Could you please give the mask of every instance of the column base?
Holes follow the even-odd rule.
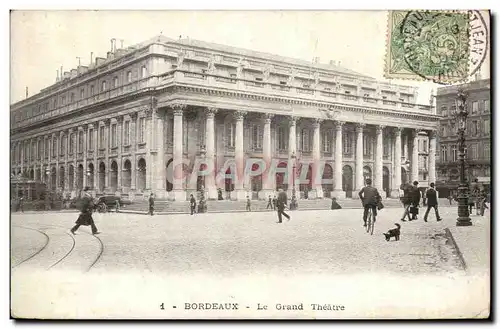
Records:
[[[167,193],[166,190],[158,190],[153,192],[155,196],[155,198],[160,199],[164,199],[167,197]]]
[[[208,186],[207,188],[206,186],[207,198],[209,200],[216,200],[218,199],[218,195],[217,188],[214,186]]]
[[[391,198],[398,199],[400,198],[400,190],[398,189],[392,189],[390,195]]]
[[[332,193],[332,197],[334,197],[338,199],[346,199],[346,195],[345,191],[341,190],[333,190]]]
[[[266,189],[258,192],[258,196],[259,200],[265,200],[267,201],[270,195],[272,199],[273,198],[275,194],[275,191],[271,189]]]
[[[172,190],[169,194],[170,199],[174,201],[186,201],[186,191],[184,190]]]
[[[241,189],[242,190],[234,190],[231,194],[231,199],[234,200],[246,200],[246,197],[251,195],[245,190]]]
[[[323,199],[324,197],[324,193],[322,188],[316,188],[318,189],[314,189],[310,191],[309,190],[308,198],[311,199]]]

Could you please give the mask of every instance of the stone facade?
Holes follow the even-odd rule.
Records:
[[[171,40],[160,36],[132,48],[120,49],[88,67],[80,67],[75,75],[68,75],[38,94],[11,106],[11,166],[13,175],[20,173],[47,183],[50,189],[73,194],[84,186],[89,186],[98,194],[121,194],[132,198],[145,196],[153,192],[159,198],[182,200],[203,187],[209,198],[216,198],[218,186],[225,191],[225,198],[265,198],[279,187],[290,191],[299,175],[331,179],[330,183],[315,185],[298,182],[301,197],[356,197],[366,178],[371,177],[376,187],[385,191],[384,195],[398,197],[401,181],[418,179],[423,165],[418,140],[423,136],[429,140],[429,151],[425,161],[429,181],[435,181],[435,132],[439,118],[431,106],[415,104],[416,93],[415,88],[384,83],[337,66],[314,64],[278,56],[191,40]],[[227,178],[221,182],[214,173],[184,182],[170,179],[173,175],[198,172],[194,165],[201,158],[208,159],[219,172],[228,160],[234,160],[236,172],[244,172],[246,159],[262,159],[267,163],[275,161],[280,168],[287,164],[288,176],[278,173],[271,179],[248,177],[234,181]],[[319,161],[325,162],[324,168],[318,165]],[[303,162],[311,162],[308,170]]]
[[[491,133],[490,82],[489,78],[460,85],[468,96],[467,103],[468,114],[466,131],[466,178],[471,183],[476,177],[485,185],[490,185],[491,167]],[[438,179],[442,188],[453,190],[457,188],[459,180],[459,170],[456,122],[456,98],[459,85],[439,88],[437,92],[437,110],[441,117],[438,133],[437,148],[439,156],[437,164],[438,168]]]

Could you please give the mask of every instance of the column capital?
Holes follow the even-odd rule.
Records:
[[[103,121],[106,126],[109,126],[111,123],[111,118],[105,118]]]
[[[136,112],[131,112],[133,113],[129,113],[130,118],[133,120],[137,119],[138,115],[138,113]]]
[[[242,110],[238,110],[233,113],[234,118],[238,121],[243,121],[244,117],[246,116],[247,112]]]
[[[274,118],[274,114],[267,113],[263,115],[264,121],[266,124],[270,124],[273,118]]]
[[[401,137],[402,133],[404,128],[400,126],[397,126],[393,127],[393,132],[396,137]]]
[[[289,126],[294,126],[296,125],[299,118],[300,117],[294,116],[289,116],[288,118],[288,122]]]
[[[116,117],[117,124],[118,123],[122,123],[124,119],[123,116],[120,116]]]
[[[315,118],[311,119],[313,120],[313,127],[315,128],[319,128],[321,124],[324,120],[320,118]]]
[[[180,116],[184,113],[183,112],[187,107],[188,106],[184,103],[173,103],[169,105],[173,110],[175,116]]]
[[[384,125],[376,125],[376,132],[377,134],[381,134],[386,126]]]
[[[342,121],[336,121],[334,122],[336,130],[342,130],[343,125],[346,123]]]
[[[365,123],[356,123],[356,132],[359,133],[363,133],[363,130],[366,125]]]
[[[437,137],[437,131],[435,130],[430,130],[429,129],[428,134],[429,139],[433,139]]]
[[[216,113],[217,113],[218,109],[218,108],[213,107],[209,107],[205,109],[205,113],[208,119],[209,118],[214,118]]]

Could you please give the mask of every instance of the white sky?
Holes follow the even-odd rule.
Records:
[[[26,85],[30,96],[55,82],[56,70],[63,66],[64,72],[77,67],[79,55],[83,66],[90,62],[90,52],[94,51],[94,56],[106,57],[111,38],[124,39],[124,47],[144,41],[159,34],[172,38],[185,37],[266,52],[310,61],[314,57],[320,57],[320,62],[327,63],[331,60],[341,61],[343,67],[383,80],[383,76],[387,21],[387,12],[381,11],[176,11],[13,11],[11,15],[11,103],[24,99]],[[417,82],[406,80],[390,80],[394,83],[420,86],[418,102],[428,105],[430,90],[438,86],[429,82]]]

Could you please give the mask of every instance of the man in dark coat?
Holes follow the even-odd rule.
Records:
[[[97,228],[94,222],[92,217],[92,213],[94,208],[94,203],[92,198],[90,194],[88,193],[89,187],[85,187],[83,195],[81,202],[81,212],[78,219],[75,223],[76,225],[71,229],[71,233],[75,236],[75,233],[81,225],[87,226],[89,225],[91,226],[92,234],[95,235],[100,233]]]
[[[284,212],[284,210],[287,205],[287,194],[281,189],[280,188],[278,195],[277,202],[278,222],[276,223],[282,223],[282,215],[286,217],[289,221],[290,220],[290,216]]]
[[[437,193],[435,189],[435,185],[434,183],[430,183],[430,188],[427,189],[426,193],[427,205],[427,209],[424,215],[424,221],[427,222],[427,218],[430,210],[432,208],[434,208],[437,221],[441,221],[442,220],[440,217],[438,210],[438,204]]]
[[[402,184],[400,187],[401,190],[403,190],[403,196],[401,199],[404,209],[403,215],[401,221],[406,221],[404,217],[408,217],[408,220],[410,220],[410,215],[409,211],[411,204],[411,196],[412,186],[409,184]]]
[[[335,197],[332,197],[332,201],[331,208],[333,210],[342,209],[342,208],[338,203]]]
[[[190,194],[190,205],[191,215],[193,215],[196,211],[196,200],[193,195],[194,194]]]
[[[273,202],[271,196],[272,195],[269,195],[268,200],[267,207],[266,205],[266,210],[270,208],[273,209]]]
[[[275,194],[273,197],[272,204],[273,202],[273,210],[276,210],[277,206],[277,198]]]
[[[417,220],[418,218],[417,219],[418,208],[420,203],[421,193],[419,189],[418,188],[418,181],[414,181],[413,184],[412,189],[410,193],[411,201],[411,208],[413,208],[411,212],[412,216],[410,220]]]
[[[376,188],[372,186],[372,181],[369,177],[366,181],[366,185],[360,190],[358,194],[362,202],[364,210],[363,217],[363,222],[364,222],[363,226],[366,227],[368,214],[370,209],[372,210],[373,218],[373,222],[377,221],[376,220],[377,212],[377,206],[381,198],[380,194]]]
[[[149,213],[152,217],[153,216],[154,210],[154,195],[155,194],[151,193],[149,199]]]

